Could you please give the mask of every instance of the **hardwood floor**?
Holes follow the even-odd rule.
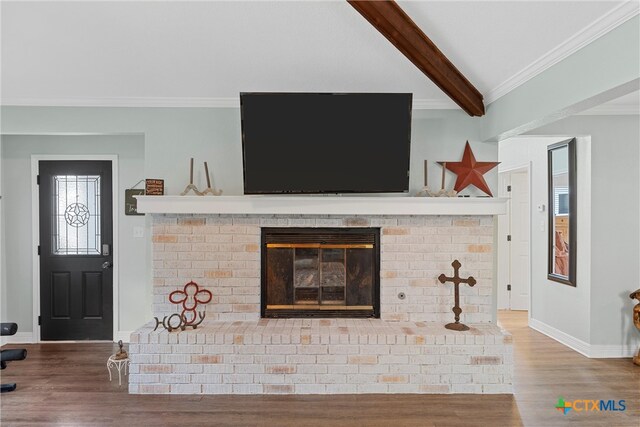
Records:
[[[17,392],[1,394],[0,419],[2,426],[25,425],[70,425],[87,426],[112,425],[124,426],[171,425],[191,426],[199,425],[233,426],[242,425],[312,426],[316,425],[347,426],[566,426],[640,426],[640,367],[635,367],[629,359],[588,359],[526,326],[526,312],[500,312],[500,323],[513,334],[515,345],[515,395],[351,395],[317,396],[168,396],[128,395],[125,385],[118,387],[117,380],[109,383],[105,365],[108,355],[116,351],[116,346],[109,344],[73,344],[11,345],[2,348],[26,347],[29,351],[27,360],[11,363],[2,373],[2,382],[18,382]],[[566,399],[626,400],[626,412],[569,412],[566,416],[553,408],[560,395]]]

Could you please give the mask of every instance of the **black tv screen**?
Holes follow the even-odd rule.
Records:
[[[304,193],[347,193],[408,192],[412,95],[397,93],[363,93],[343,94],[321,93],[241,93],[242,138],[245,194]]]

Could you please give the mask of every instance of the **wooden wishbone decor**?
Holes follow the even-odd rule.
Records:
[[[362,16],[382,34],[417,67],[456,103],[471,116],[483,116],[485,112],[482,95],[451,62],[400,7],[395,1],[389,0],[379,1],[347,0]]]

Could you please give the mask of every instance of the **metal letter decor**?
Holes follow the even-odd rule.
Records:
[[[169,301],[174,304],[181,304],[183,309],[180,314],[176,313],[170,316],[165,316],[161,321],[155,316],[156,325],[154,331],[161,325],[170,332],[178,329],[183,330],[187,327],[191,327],[195,329],[201,324],[205,317],[205,311],[197,312],[197,308],[198,304],[205,304],[211,301],[212,295],[210,291],[205,289],[200,289],[197,283],[191,281],[184,286],[183,290],[179,290],[172,292],[169,296]]]

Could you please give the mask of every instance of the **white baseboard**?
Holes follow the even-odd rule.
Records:
[[[638,351],[638,345],[634,346],[624,345],[591,345],[590,358],[629,358],[634,356]]]
[[[538,320],[531,318],[529,321],[529,327],[548,336],[553,339],[583,355],[589,358],[623,358],[634,357],[637,347],[626,345],[592,345],[576,338]]]
[[[1,337],[0,341],[0,345],[19,343],[34,343],[33,334],[32,332],[19,332],[14,335]]]
[[[587,357],[590,357],[590,346],[589,344],[555,328],[533,318],[530,318],[529,323],[529,327],[548,336],[553,339],[570,348]]]
[[[122,339],[123,343],[129,343],[130,339],[130,336],[133,331],[118,331],[114,337],[112,341],[116,342]]]
[[[0,338],[0,345],[19,343],[29,344],[36,343],[36,341],[33,336],[33,332],[19,332],[12,336],[5,336]],[[118,331],[113,339],[114,343],[121,339],[125,344],[129,342],[132,331]],[[87,341],[65,341],[68,342],[89,342]],[[54,341],[57,342],[62,342],[60,341]]]

